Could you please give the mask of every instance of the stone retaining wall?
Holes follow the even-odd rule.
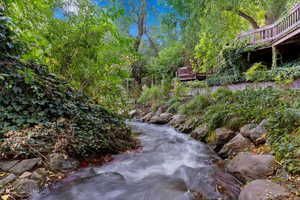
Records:
[[[203,94],[210,93],[214,92],[220,88],[226,88],[232,91],[244,90],[248,87],[257,88],[263,88],[270,87],[277,88],[300,89],[300,79],[298,79],[293,82],[287,85],[283,86],[281,86],[277,84],[274,82],[260,82],[248,83],[244,83],[232,84],[224,86],[215,86],[207,88],[195,89],[194,89],[189,92],[189,96],[193,96],[199,94]]]

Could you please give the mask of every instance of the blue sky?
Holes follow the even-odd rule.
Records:
[[[166,13],[170,12],[170,8],[167,7],[159,3],[158,0],[147,0],[148,5],[147,6],[148,15],[147,18],[147,25],[151,26],[152,25],[159,25],[159,23],[158,14],[162,13]],[[109,3],[105,0],[93,0],[95,4],[96,4],[103,7],[108,6],[109,6]],[[134,25],[132,25],[130,29],[130,34],[135,36],[137,33],[137,27]],[[63,19],[64,17],[63,13],[61,11],[57,10],[54,15],[58,18]],[[127,0],[123,0],[125,1]],[[154,11],[153,9],[154,7]]]

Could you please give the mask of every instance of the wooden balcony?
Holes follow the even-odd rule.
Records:
[[[285,17],[281,19],[274,23],[274,24],[262,27],[262,28],[243,33],[238,36],[238,39],[246,41],[249,45],[254,45],[263,44],[267,46],[275,46],[292,38],[300,33],[300,4],[298,4],[295,8],[291,10],[289,14]]]

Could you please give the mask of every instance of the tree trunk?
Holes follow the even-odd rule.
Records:
[[[157,46],[148,33],[149,32],[144,33],[147,35],[148,39],[149,42],[152,49],[154,50],[155,56],[158,56],[159,55],[159,51],[157,47]]]
[[[139,47],[141,43],[142,38],[145,33],[145,27],[146,11],[146,1],[144,0],[140,0],[142,1],[141,3],[140,14],[139,14],[137,23],[138,29],[138,37],[137,35],[136,40],[134,44],[134,48],[137,53],[139,51]]]
[[[258,29],[260,28],[258,24],[254,18],[247,14],[239,10],[237,10],[237,14],[241,17],[247,20],[251,25],[253,29]]]

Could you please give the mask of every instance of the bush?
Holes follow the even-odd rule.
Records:
[[[45,126],[50,123],[56,122],[59,118],[64,118],[69,121],[69,125],[73,131],[70,133],[74,139],[67,145],[68,153],[84,156],[101,153],[116,153],[127,149],[134,146],[130,131],[126,127],[122,120],[115,115],[110,113],[103,108],[94,104],[89,98],[75,91],[64,81],[49,73],[46,67],[34,64],[25,64],[15,60],[8,60],[0,63],[0,72],[1,76],[0,81],[0,132],[2,139],[5,132],[21,130],[32,127],[36,125]]]
[[[143,90],[141,95],[138,100],[139,103],[148,103],[152,105],[155,104],[161,100],[162,100],[162,94],[161,96],[162,91],[160,87],[158,86],[154,86],[150,87],[146,86],[143,86]]]
[[[206,108],[210,105],[210,101],[208,97],[203,95],[198,95],[194,97],[188,103],[184,104],[183,105],[179,107],[179,111],[181,114],[190,115],[195,115],[201,113]]]
[[[236,74],[217,74],[212,76],[207,79],[206,82],[208,86],[215,86],[226,85],[231,84],[244,82],[246,81],[246,77],[243,75],[238,73]]]
[[[247,80],[252,81],[263,81],[264,79],[264,78],[261,80],[256,78],[259,77],[260,73],[260,72],[268,70],[267,69],[267,67],[261,63],[256,63],[249,69],[248,69],[246,73],[245,72],[246,78]]]
[[[253,70],[251,69],[246,72],[246,74],[247,80],[259,82],[266,81],[275,81],[278,83],[283,84],[287,84],[293,81],[298,78],[300,78],[300,67],[298,66],[299,67],[294,67],[286,68],[288,67],[277,68],[269,70],[263,69],[265,70]]]
[[[300,109],[290,108],[288,109],[281,109],[273,114],[270,118],[270,124],[268,128],[269,132],[268,142],[272,145],[273,148],[276,152],[276,158],[282,161],[283,165],[292,173],[300,173],[300,164],[299,159],[300,153],[299,148],[300,150]]]

